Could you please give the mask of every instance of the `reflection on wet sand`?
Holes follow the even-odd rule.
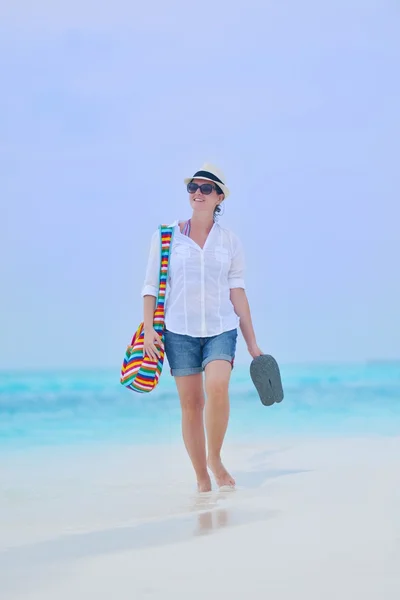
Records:
[[[216,509],[218,510],[199,513],[197,521],[198,526],[195,532],[195,535],[203,535],[211,533],[215,529],[219,529],[225,527],[229,525],[229,511],[225,509]]]

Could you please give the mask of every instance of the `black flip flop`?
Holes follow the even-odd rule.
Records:
[[[283,400],[284,396],[279,366],[276,360],[270,355],[262,355],[253,359],[250,366],[250,375],[258,393],[262,404],[266,406],[270,406]]]

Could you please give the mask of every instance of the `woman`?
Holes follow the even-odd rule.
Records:
[[[221,462],[221,451],[229,420],[229,401],[228,388],[236,350],[237,330],[239,325],[252,358],[263,354],[257,344],[244,284],[244,258],[240,239],[229,230],[220,226],[216,221],[221,202],[229,196],[223,173],[212,165],[207,164],[185,181],[193,216],[186,222],[176,221],[171,251],[165,310],[165,352],[178,390],[182,412],[182,430],[184,442],[196,474],[199,493],[211,491],[210,469],[219,487],[235,487],[235,481]],[[153,328],[153,318],[158,288],[160,252],[159,231],[153,235],[142,295],[144,299],[144,353],[153,358],[159,355],[160,338]],[[203,414],[204,408],[208,451],[207,455]]]

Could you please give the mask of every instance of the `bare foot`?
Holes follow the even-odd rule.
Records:
[[[226,469],[222,463],[220,458],[208,458],[207,463],[215,478],[216,482],[219,487],[226,486],[235,487],[235,481]]]
[[[211,480],[209,476],[207,475],[206,477],[202,478],[197,481],[198,492],[202,493],[203,492],[210,492],[212,488],[211,484]]]

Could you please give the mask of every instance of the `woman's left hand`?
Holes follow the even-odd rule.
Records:
[[[252,358],[263,355],[263,353],[261,349],[259,348],[257,344],[252,344],[254,345],[248,346],[248,350]]]

